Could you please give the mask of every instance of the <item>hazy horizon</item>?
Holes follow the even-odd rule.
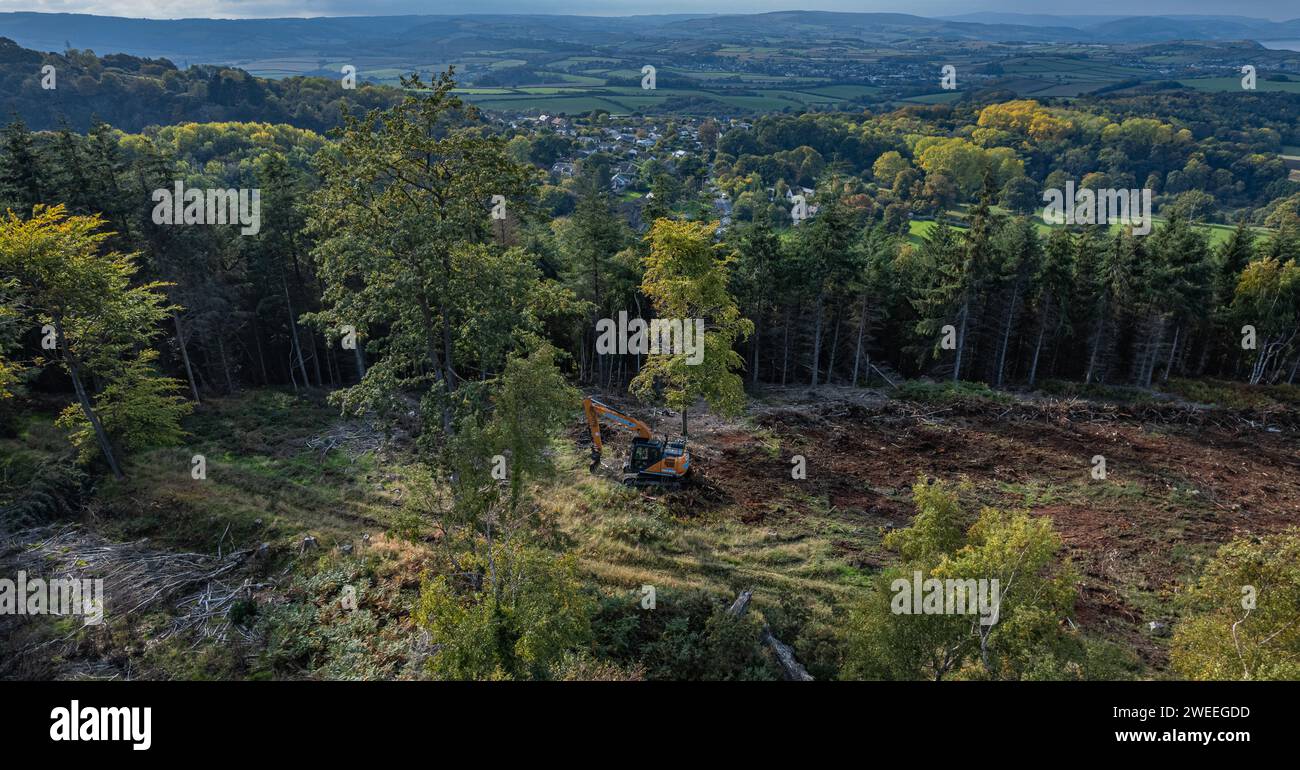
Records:
[[[374,0],[359,14],[356,5],[338,0],[15,0],[0,0],[0,12],[74,13],[149,19],[183,19],[187,18],[246,19],[414,15],[461,15],[520,14],[606,16],[763,13],[778,11],[826,11],[872,13],[899,13],[932,17],[980,13],[1019,14],[1028,16],[1095,17],[1162,15],[1167,16],[1232,16],[1279,21],[1300,17],[1293,0],[1264,0],[1247,9],[1230,8],[1209,0],[1147,0],[1135,11],[1133,3],[1126,0],[1098,0],[1088,4],[1086,13],[1045,11],[1040,3],[1029,0],[1009,0],[979,4],[954,0],[912,0],[908,2],[862,2],[858,0],[824,0],[795,4],[788,0],[571,0],[480,0],[468,14],[461,3],[423,0]]]

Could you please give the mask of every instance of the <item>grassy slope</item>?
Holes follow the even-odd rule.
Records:
[[[1081,619],[1090,634],[1145,646],[1148,674],[1158,672],[1165,642],[1140,636],[1145,619],[1170,617],[1177,583],[1189,580],[1233,525],[1227,521],[1230,502],[1276,509],[1278,482],[1264,479],[1274,468],[1262,454],[1259,470],[1224,478],[1249,482],[1246,495],[1227,497],[1202,473],[1190,478],[1176,466],[1197,461],[1213,475],[1236,455],[1183,431],[1131,425],[1103,434],[1118,459],[1116,484],[1090,484],[1079,430],[964,419],[896,423],[817,417],[817,407],[790,407],[784,396],[771,403],[753,402],[750,416],[735,422],[702,417],[691,439],[706,478],[701,491],[665,496],[644,495],[589,472],[574,434],[559,442],[557,482],[535,490],[543,541],[576,553],[592,582],[609,594],[626,594],[648,584],[659,590],[702,589],[720,597],[753,588],[758,612],[787,595],[810,607],[815,618],[834,627],[833,610],[864,591],[871,574],[895,558],[879,545],[886,526],[905,526],[911,515],[909,486],[918,473],[948,478],[968,474],[982,503],[1025,507],[1056,519],[1084,572]],[[272,613],[270,652],[207,641],[192,655],[178,641],[133,654],[137,675],[237,677],[300,674],[339,677],[412,675],[402,653],[413,639],[409,616],[421,572],[438,563],[432,541],[406,543],[394,534],[409,527],[400,510],[408,488],[411,455],[338,449],[322,454],[306,443],[342,423],[334,409],[288,393],[261,391],[209,402],[186,423],[193,435],[187,445],[143,453],[129,459],[125,483],[101,482],[83,522],[112,541],[147,538],[153,546],[208,553],[269,543],[276,554],[265,605]],[[1186,397],[1247,407],[1300,403],[1296,388],[1257,391],[1224,384],[1178,382],[1173,386]],[[61,451],[61,438],[46,420],[36,420],[0,448],[36,457]],[[346,616],[331,607],[341,585],[363,584],[363,615]],[[117,631],[121,644],[163,621],[156,611]],[[811,470],[808,484],[789,480],[790,456],[806,452]],[[912,398],[939,411],[950,395],[915,387]],[[207,458],[207,480],[191,479],[190,460],[198,452]],[[300,554],[299,545],[306,535],[317,537],[322,549]],[[365,534],[372,544],[347,556],[335,546],[360,543]],[[306,652],[286,653],[299,637],[312,640]]]

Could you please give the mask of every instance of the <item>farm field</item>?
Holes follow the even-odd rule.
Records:
[[[1217,246],[1228,239],[1235,228],[1230,225],[1215,223],[1197,223],[1193,226],[1198,230],[1208,233],[1210,246]],[[914,220],[909,223],[908,241],[914,245],[919,245],[935,226],[934,220]],[[1040,215],[1032,221],[1039,234],[1046,234],[1062,225],[1053,225],[1043,222]],[[1273,231],[1266,228],[1254,227],[1256,234],[1267,236]],[[1158,216],[1152,218],[1153,227],[1162,224],[1165,220]],[[1113,233],[1120,228],[1121,224],[1112,224],[1110,229]],[[958,222],[952,222],[953,228],[964,229],[963,225]]]

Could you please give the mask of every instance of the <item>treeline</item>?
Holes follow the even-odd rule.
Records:
[[[736,202],[738,219],[789,222],[788,213],[770,203],[771,188],[812,187],[827,171],[857,178],[874,205],[894,211],[894,221],[908,214],[930,215],[977,199],[985,173],[992,173],[998,189],[997,204],[1025,214],[1041,204],[1042,190],[1062,188],[1067,180],[1088,188],[1151,189],[1158,210],[1177,208],[1200,220],[1233,222],[1248,217],[1260,225],[1273,219],[1278,200],[1294,211],[1300,186],[1292,180],[1280,153],[1300,140],[1295,128],[1300,96],[1288,94],[1253,95],[1225,104],[1226,95],[1181,95],[1167,100],[1177,118],[1158,111],[1167,103],[1155,97],[1102,100],[1066,106],[1045,105],[1032,100],[906,108],[880,116],[822,113],[795,116],[771,115],[758,119],[750,130],[732,129],[719,142],[715,174]]]
[[[959,224],[941,216],[920,241],[902,236],[909,221],[874,201],[870,185],[855,177],[822,171],[813,218],[792,229],[748,222],[725,230],[730,289],[755,329],[738,345],[749,383],[861,384],[917,374],[984,381],[996,387],[1060,379],[1146,386],[1172,376],[1220,375],[1250,382],[1294,381],[1300,353],[1295,302],[1298,237],[1294,218],[1280,215],[1276,232],[1240,226],[1218,246],[1177,210],[1148,237],[1095,225],[1047,230],[1032,219],[998,208],[995,171],[983,175],[978,203]],[[355,384],[369,367],[392,356],[371,329],[407,321],[337,308],[350,304],[356,275],[336,277],[321,236],[322,169],[335,168],[341,148],[308,131],[263,124],[185,124],[128,135],[98,123],[84,136],[68,130],[34,133],[17,122],[5,129],[0,157],[0,203],[21,213],[43,203],[63,203],[71,213],[103,215],[117,251],[140,254],[142,277],[162,282],[173,306],[159,363],[197,400],[248,386],[336,388]],[[536,270],[544,293],[530,299],[520,283],[481,307],[504,308],[523,300],[512,312],[563,352],[577,382],[625,387],[645,368],[646,356],[597,353],[596,321],[620,314],[648,318],[655,313],[643,288],[649,243],[632,228],[595,168],[585,168],[570,186],[572,212],[553,219],[536,169],[508,195],[507,218],[480,223],[511,261],[497,264],[503,286]],[[260,188],[262,231],[248,238],[233,228],[156,225],[151,193],[178,181],[188,188]],[[485,379],[500,371],[508,344],[475,302],[434,321],[440,360],[453,360],[448,380]],[[683,216],[683,209],[707,221],[708,207],[674,207],[665,183],[639,211],[644,222]],[[329,210],[331,219],[358,209],[349,180]],[[391,233],[377,221],[367,240],[374,253],[392,251]],[[357,329],[363,340],[354,350],[340,347],[340,327]],[[490,137],[488,126],[456,111],[473,136]],[[482,270],[485,258],[461,256],[447,280],[459,269]],[[529,157],[505,145],[515,167],[527,169]],[[533,302],[550,295],[546,307],[562,311],[539,317]],[[890,163],[888,150],[873,165]]]
[[[336,386],[355,376],[354,355],[329,346],[319,332],[304,327],[299,316],[319,309],[321,286],[310,256],[302,205],[312,182],[310,159],[325,143],[319,135],[287,126],[251,123],[189,124],[153,129],[144,134],[126,134],[98,122],[83,136],[65,127],[55,132],[32,133],[19,121],[4,128],[0,158],[0,207],[28,215],[39,205],[62,204],[70,215],[102,216],[107,248],[136,256],[141,279],[161,282],[172,310],[167,317],[167,344],[160,346],[160,365],[186,381],[186,389],[197,402],[205,394],[229,393],[241,385]],[[261,231],[256,237],[241,237],[237,228],[178,226],[154,223],[154,190],[171,190],[178,180],[188,189],[260,189]]]
[[[70,50],[63,53],[44,53],[25,49],[6,38],[0,38],[0,91],[6,95],[6,118],[16,116],[35,129],[54,130],[65,124],[82,133],[99,120],[131,133],[152,126],[185,122],[256,121],[287,124],[319,132],[341,125],[345,105],[362,110],[393,104],[400,96],[395,89],[358,82],[355,89],[344,90],[340,79],[297,77],[275,80],[258,78],[236,68],[202,65],[181,69],[167,59],[146,59],[118,53],[99,58],[91,51]],[[53,88],[43,87],[45,65],[53,67]]]
[[[1278,231],[1263,235],[1242,223],[1218,247],[1211,247],[1206,232],[1176,213],[1142,237],[1126,227],[1087,226],[1051,229],[1045,236],[1030,218],[999,213],[992,204],[996,191],[990,181],[962,227],[940,218],[917,245],[887,228],[882,213],[862,203],[851,182],[831,181],[816,192],[822,208],[814,218],[783,234],[764,222],[740,228],[730,235],[739,255],[734,281],[743,308],[759,329],[748,344],[749,375],[755,382],[856,384],[893,377],[890,371],[985,382],[996,388],[1018,383],[1034,386],[1047,377],[1146,387],[1172,376],[1222,375],[1252,382],[1295,382],[1300,353],[1300,223],[1289,217]]]

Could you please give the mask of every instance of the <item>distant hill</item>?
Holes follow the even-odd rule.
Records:
[[[0,38],[0,91],[6,95],[4,121],[16,114],[33,130],[54,129],[65,123],[75,130],[85,131],[96,118],[127,131],[138,131],[146,126],[193,121],[257,121],[288,124],[321,132],[339,124],[344,101],[362,110],[388,103],[397,96],[394,90],[362,83],[354,90],[343,90],[339,81],[304,77],[270,80],[254,77],[241,70],[214,66],[197,66],[181,71],[172,61],[114,54],[99,57],[87,52],[72,51],[65,54],[42,53],[24,48],[8,38]],[[42,89],[42,69],[46,64],[55,67],[55,89]]]
[[[1290,38],[1300,33],[1300,18],[1281,22],[1235,15],[1169,15],[1147,16],[1103,15],[1064,15],[976,12],[943,18],[948,20],[992,25],[997,24],[1042,27],[1069,27],[1077,29],[1093,42],[1119,43],[1164,40],[1262,40]]]
[[[339,17],[296,19],[187,19],[173,20],[131,19],[80,14],[0,13],[0,32],[26,47],[46,51],[72,48],[171,60],[178,64],[236,64],[275,58],[309,59],[321,69],[333,63],[400,56],[402,65],[444,63],[465,52],[527,50],[588,52],[602,46],[634,46],[644,42],[710,38],[719,41],[749,41],[759,38],[787,39],[800,33],[871,40],[929,37],[955,40],[1112,43],[1163,40],[1274,39],[1300,37],[1300,18],[1282,23],[1239,16],[1166,16],[1144,17],[980,13],[938,19],[898,13],[847,13],[812,11],[783,11],[751,14],[602,17],[539,15],[431,15]]]

